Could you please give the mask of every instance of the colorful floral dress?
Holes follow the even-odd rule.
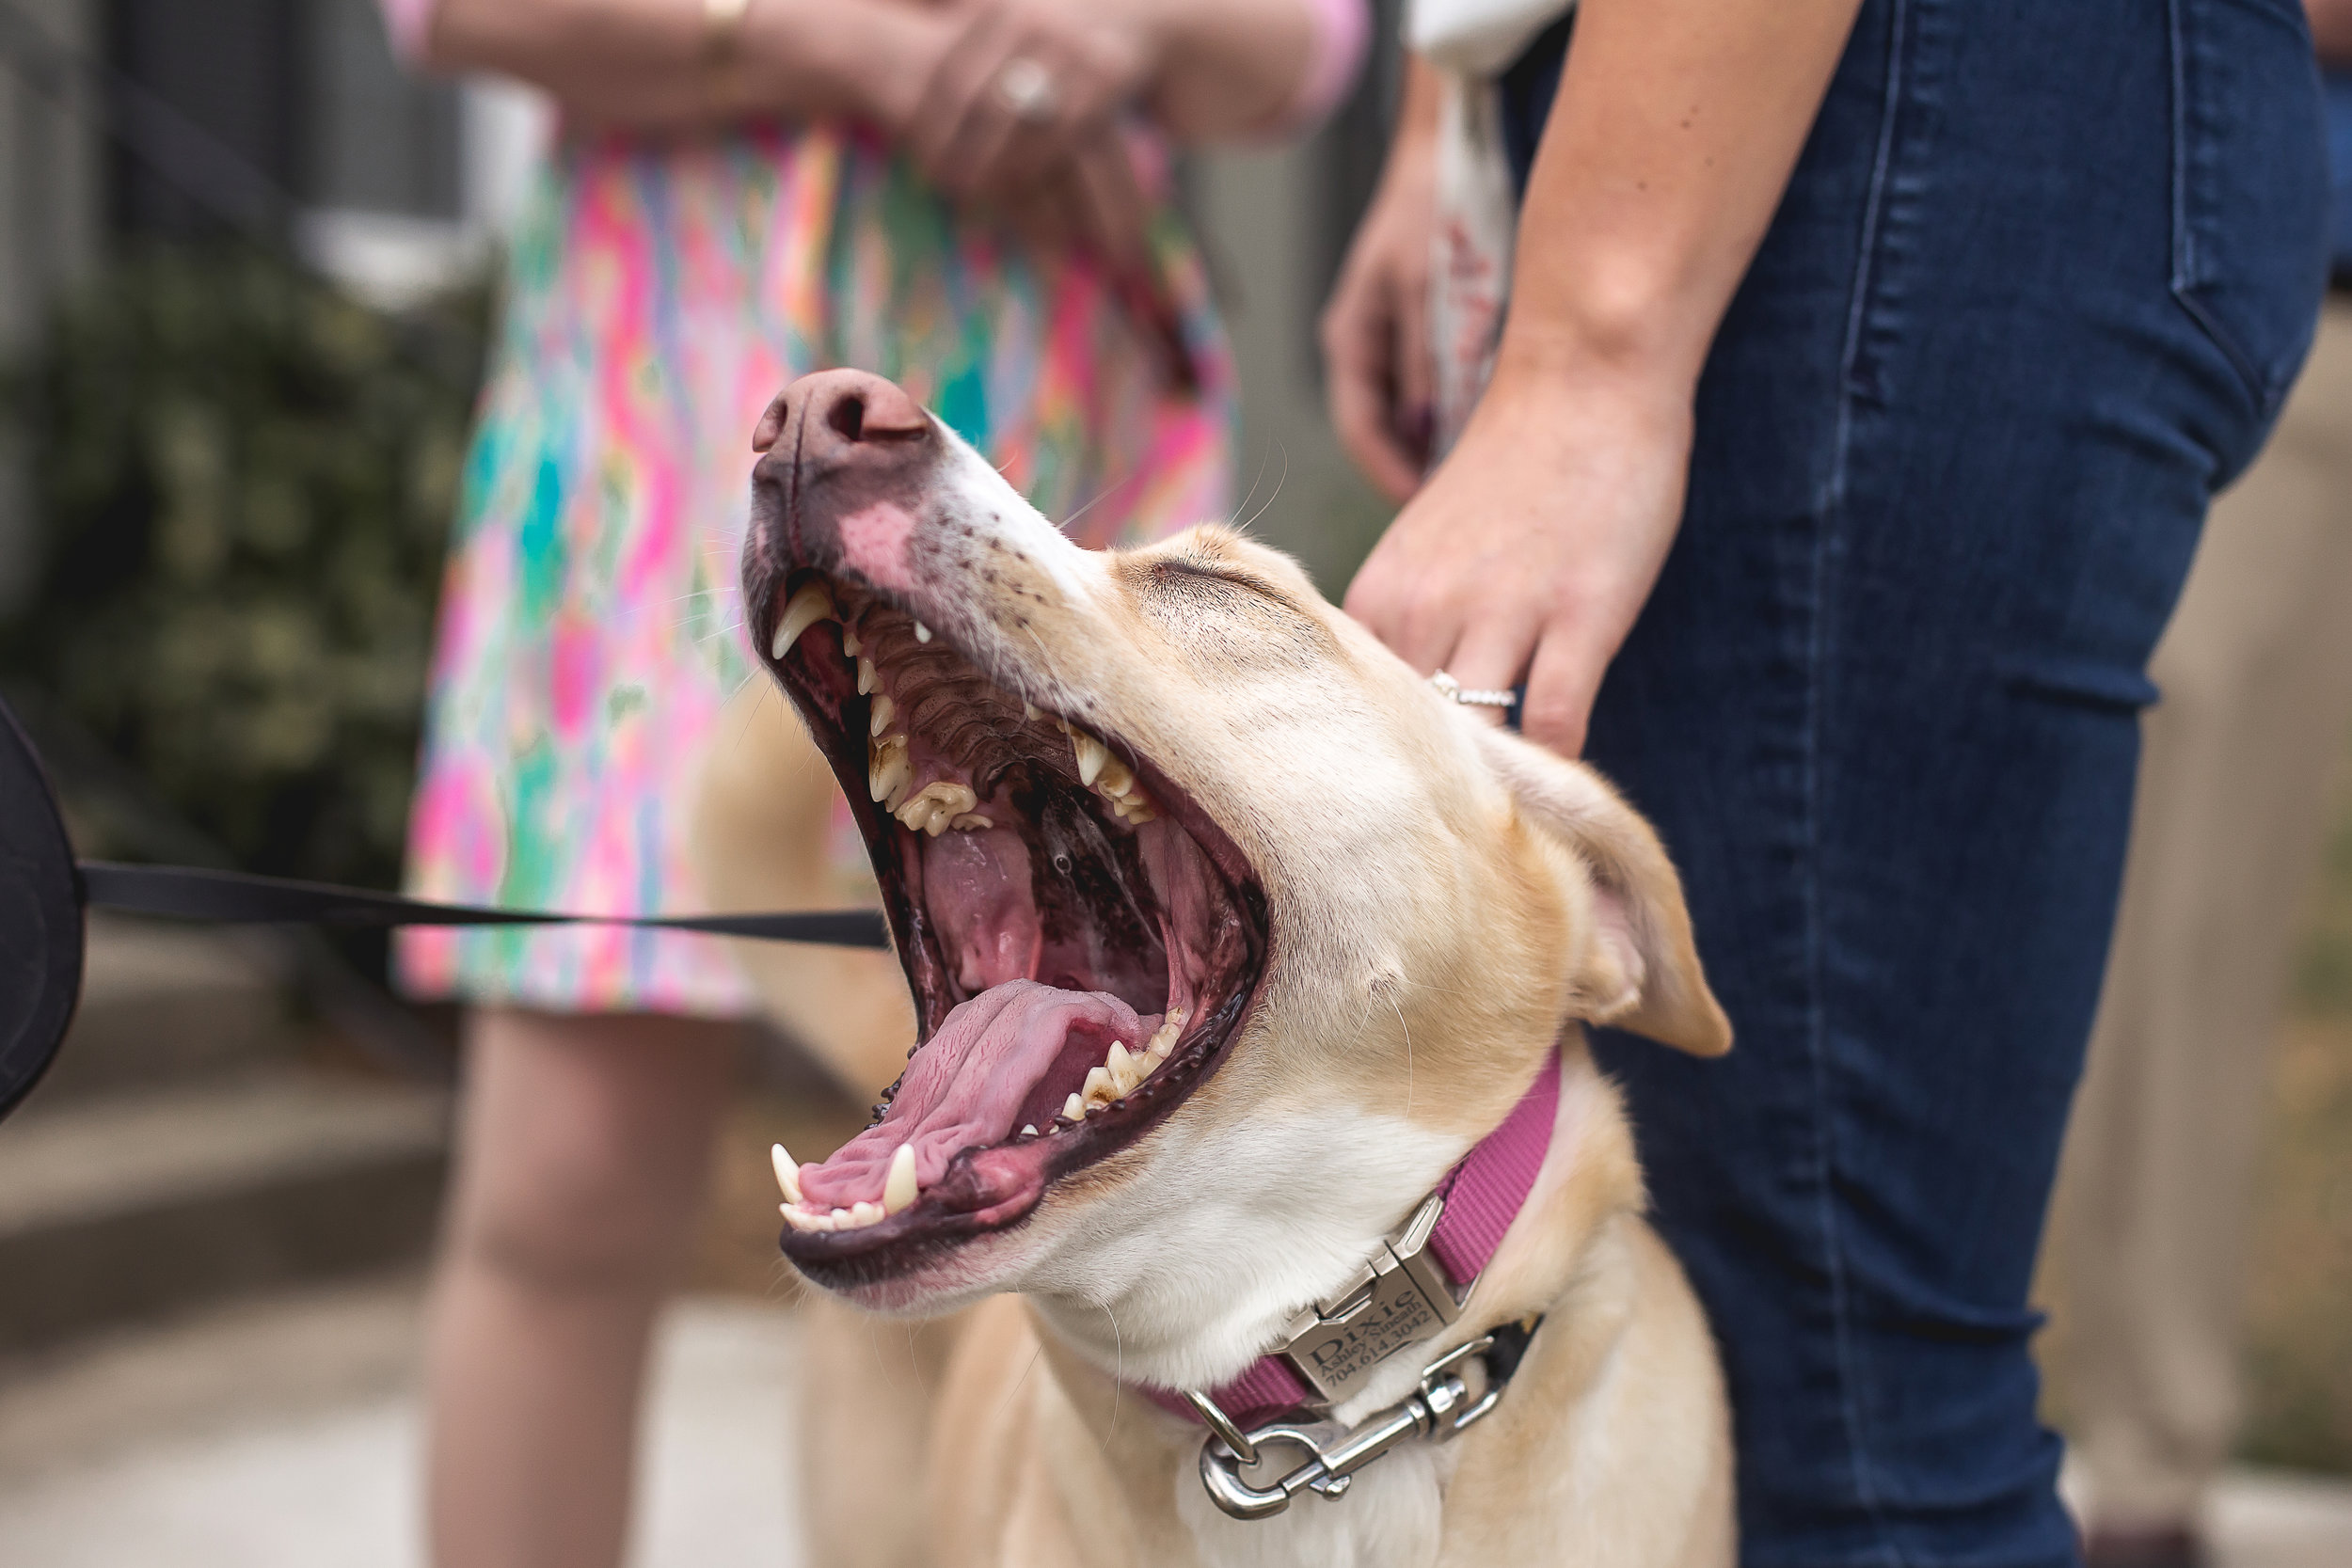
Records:
[[[1089,546],[1150,537],[1220,513],[1226,504],[1232,419],[1232,372],[1198,261],[1171,213],[1154,222],[1154,272],[1192,366],[1187,388],[1091,261],[1040,260],[1009,239],[961,220],[878,141],[850,131],[779,126],[679,146],[611,138],[565,140],[543,167],[514,240],[503,324],[479,414],[445,583],[410,845],[409,890],[423,896],[586,912],[691,912],[701,909],[686,856],[688,813],[706,736],[729,695],[756,673],[743,642],[736,565],[748,509],[749,434],[773,393],[801,372],[849,364],[896,378],[983,451],[1040,507]],[[728,1017],[750,1006],[723,944],[689,936],[601,928],[414,930],[401,940],[398,973],[409,992],[571,1011],[650,1010]]]

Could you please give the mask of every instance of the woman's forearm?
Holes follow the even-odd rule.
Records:
[[[439,70],[494,71],[529,82],[550,93],[575,119],[642,128],[691,128],[762,114],[803,116],[878,113],[896,91],[911,101],[947,26],[936,10],[898,0],[754,0],[732,24],[715,21],[706,0],[439,0],[424,38],[425,63]]]
[[[1496,388],[1562,371],[1624,372],[1686,392],[1694,383],[1717,326],[1777,207],[1853,24],[1860,0],[1583,0],[1522,207],[1511,303],[1496,368]]]
[[[2323,64],[2338,71],[2352,67],[2352,0],[2306,0],[2306,8],[2318,56]]]
[[[922,0],[751,0],[732,32],[715,27],[706,0],[439,0],[425,38],[425,63],[445,71],[488,71],[517,77],[546,89],[577,117],[638,127],[691,127],[761,113],[806,116],[862,114],[887,119],[899,99],[911,103],[960,17]],[[1292,106],[1325,39],[1315,0],[1096,0],[1144,33],[1154,66],[1147,107],[1168,131],[1185,139],[1218,139],[1263,130]]]

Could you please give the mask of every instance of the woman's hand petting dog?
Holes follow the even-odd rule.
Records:
[[[1399,514],[1348,589],[1344,608],[1414,667],[1425,673],[1443,668],[1468,688],[1503,688],[1526,677],[1523,733],[1566,756],[1579,755],[1599,681],[1655,584],[1679,524],[1692,437],[1688,399],[1646,383],[1518,367],[1505,359],[1451,454]]]

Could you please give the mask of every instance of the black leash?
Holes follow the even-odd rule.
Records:
[[[884,948],[889,941],[884,916],[876,909],[682,916],[612,916],[523,911],[440,903],[363,889],[218,870],[83,860],[75,863],[85,904],[115,911],[220,923],[313,924],[365,927],[540,925],[612,925],[848,947]]]
[[[0,1118],[19,1103],[56,1055],[78,999],[84,958],[85,910],[89,907],[213,923],[386,927],[406,926],[602,925],[871,949],[888,946],[886,920],[877,909],[665,916],[607,916],[451,905],[371,890],[188,866],[132,864],[77,859],[40,757],[5,702],[0,702]]]

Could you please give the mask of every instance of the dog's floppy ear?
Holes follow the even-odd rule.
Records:
[[[1593,1000],[1589,1018],[1700,1055],[1719,1055],[1731,1047],[1731,1025],[1703,975],[1678,877],[1653,828],[1591,769],[1506,733],[1481,730],[1481,750],[1531,826],[1563,843],[1584,865],[1592,879],[1598,927],[1582,964],[1580,986]]]

